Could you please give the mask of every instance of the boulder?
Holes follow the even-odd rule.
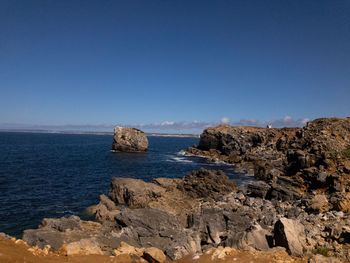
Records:
[[[148,140],[144,132],[140,130],[134,128],[120,127],[115,127],[114,130],[114,135],[113,139],[112,150],[120,152],[144,152],[148,150]]]
[[[347,213],[349,213],[350,211],[350,193],[348,192],[341,192],[343,193],[338,193],[332,196],[331,201],[333,204],[335,210],[341,211]]]
[[[200,249],[200,244],[196,244],[195,238],[192,237],[193,232],[191,230],[185,229],[175,216],[161,210],[150,208],[130,209],[126,208],[117,216],[116,221],[117,225],[122,228],[124,233],[127,233],[126,237],[141,247],[157,247],[166,253],[168,257],[174,260],[189,254],[198,252]]]
[[[200,170],[191,172],[184,177],[181,183],[178,187],[188,195],[193,198],[207,198],[217,200],[224,195],[236,190],[236,184],[227,177],[224,172],[221,171],[201,169]]]
[[[71,216],[69,217],[64,217],[56,219],[44,219],[38,229],[29,229],[24,231],[22,239],[27,242],[31,246],[37,246],[42,249],[48,246],[50,246],[52,250],[61,250],[66,254],[70,255],[77,254],[111,254],[114,247],[118,246],[120,239],[115,236],[114,230],[97,222],[89,221],[85,221],[76,216]]]
[[[271,186],[266,183],[262,181],[255,181],[250,183],[249,183],[246,188],[248,196],[255,197],[265,198],[267,194],[271,187]]]
[[[326,212],[329,208],[329,205],[328,200],[325,194],[316,194],[310,201],[310,208],[314,211],[320,213]]]
[[[144,252],[144,248],[140,248],[132,246],[127,243],[123,241],[121,243],[120,241],[120,246],[114,250],[114,254],[115,256],[126,255],[124,254],[131,255],[135,255],[139,257],[141,257],[142,256]]]
[[[96,220],[100,222],[109,221],[114,221],[116,216],[119,212],[119,210],[113,201],[108,198],[108,197],[104,195],[100,195],[100,200],[99,204],[90,206],[86,210],[88,214],[93,215],[95,216]]]
[[[81,239],[81,240],[62,245],[61,251],[67,256],[76,255],[91,255],[93,254],[102,255],[104,254],[100,247],[98,242],[93,238],[89,238],[85,239]]]
[[[244,246],[256,249],[257,250],[268,250],[270,247],[268,241],[270,237],[272,238],[271,232],[267,230],[262,228],[259,224],[255,224],[250,230],[249,232],[248,230],[244,239]]]
[[[142,208],[147,206],[149,202],[161,196],[165,191],[165,189],[158,185],[151,183],[144,182],[143,180],[130,178],[119,178],[116,177],[112,178],[109,195],[114,202],[119,205],[126,205],[131,208]]]
[[[150,263],[162,263],[166,261],[166,257],[162,250],[159,249],[154,247],[149,247],[151,248],[147,248],[144,250],[143,257],[145,259]]]
[[[280,246],[286,248],[288,253],[294,256],[302,256],[304,252],[303,250],[306,246],[306,239],[304,227],[301,223],[292,219],[282,218],[276,222],[274,228],[274,236],[275,246]]]

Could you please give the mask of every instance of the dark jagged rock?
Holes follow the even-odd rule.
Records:
[[[201,170],[191,172],[183,178],[183,181],[177,187],[193,198],[211,198],[217,200],[224,195],[233,191],[236,190],[236,186],[234,182],[230,180],[225,174],[225,173],[219,170],[219,171],[200,169]]]
[[[250,183],[247,186],[247,194],[250,196],[255,197],[266,198],[267,194],[271,188],[272,187],[268,184],[262,181],[258,181]]]
[[[114,129],[114,134],[113,139],[112,150],[120,152],[144,152],[148,150],[148,140],[144,132],[140,130],[133,128],[121,127],[117,127],[115,128]]]

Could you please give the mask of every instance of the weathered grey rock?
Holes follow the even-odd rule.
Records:
[[[275,245],[278,246],[285,247],[288,253],[295,256],[302,256],[304,252],[303,250],[305,246],[306,240],[304,226],[296,220],[284,218],[282,218],[276,222],[274,228],[274,237]]]
[[[147,207],[154,208],[173,214],[178,217],[184,227],[187,225],[187,215],[191,214],[200,207],[200,203],[204,200],[219,200],[226,194],[230,193],[236,190],[236,186],[223,172],[210,170],[200,169],[202,170],[191,172],[182,179],[156,178],[150,184],[138,179],[122,178],[113,178],[111,184],[109,196],[117,205],[125,205],[131,208],[143,208]]]
[[[191,172],[184,177],[182,181],[178,186],[178,188],[187,193],[190,197],[195,198],[210,198],[216,200],[220,198],[224,195],[236,190],[236,184],[227,177],[224,172],[212,170],[200,169],[201,170]]]
[[[161,210],[149,208],[141,208],[139,209],[124,209],[117,217],[116,221],[118,225],[124,229],[128,228],[132,234],[128,234],[129,237],[134,238],[134,241],[138,243],[139,246],[144,247],[156,247],[164,251],[172,259],[177,259],[191,253],[197,253],[200,249],[200,244],[194,245],[196,241],[192,236],[193,232],[187,229],[183,228],[181,224],[176,217]],[[183,253],[178,253],[180,249]]]
[[[269,238],[272,239],[272,235],[271,232],[266,229],[263,229],[259,224],[255,224],[249,231],[247,231],[243,241],[244,246],[247,247],[253,248],[259,250],[267,250],[270,248],[268,240]]]
[[[105,229],[100,223],[80,220],[80,218],[76,216],[72,216],[66,218],[66,217],[55,219],[44,219],[38,229],[30,229],[24,231],[22,239],[32,246],[37,246],[43,249],[46,245],[50,245],[53,250],[59,250],[64,244],[68,244],[82,240],[82,243],[75,243],[70,247],[68,253],[76,253],[71,251],[86,251],[90,250],[98,251],[96,247],[92,243],[100,242],[101,246],[99,247],[107,247],[113,246],[113,242],[107,242],[109,238],[99,239],[99,237],[104,237],[105,232],[111,233],[110,229]],[[91,237],[96,238],[92,242]],[[87,248],[90,246],[91,249]],[[83,247],[86,246],[86,249]]]
[[[271,186],[266,183],[262,181],[255,181],[257,182],[252,182],[247,185],[247,195],[254,197],[266,198],[264,197],[266,197],[269,190],[270,190]]]
[[[68,218],[46,219],[49,224],[41,224],[38,229],[33,229],[25,230],[22,239],[32,246],[38,246],[39,248],[43,248],[48,245],[55,251],[60,250],[68,254],[95,254],[114,255],[114,249],[118,248],[123,241],[134,246],[140,246],[134,232],[127,228],[126,228],[121,231],[111,224],[102,224],[97,222],[80,220],[78,217],[73,216]]]
[[[271,184],[271,188],[268,193],[267,196],[268,199],[274,199],[284,201],[292,201],[300,199],[303,195],[303,191],[301,187],[302,181],[301,183],[300,178],[296,177],[279,176],[276,182],[276,183]]]
[[[113,177],[111,183],[109,195],[114,202],[119,205],[126,205],[131,208],[142,208],[147,206],[150,201],[155,199],[161,196],[165,191],[165,189],[158,185],[150,183],[147,183],[142,180],[138,179],[126,178],[121,178]]]
[[[115,127],[114,130],[114,135],[113,139],[112,150],[122,152],[144,152],[148,150],[148,140],[144,132],[140,130],[134,128],[120,127]]]

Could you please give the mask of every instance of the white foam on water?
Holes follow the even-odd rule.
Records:
[[[187,151],[181,150],[176,154],[182,156],[186,156],[187,155],[186,152]]]
[[[182,157],[178,157],[174,156],[176,157],[171,157],[165,161],[174,162],[190,163],[193,163],[193,161],[191,160],[186,159],[188,158]]]

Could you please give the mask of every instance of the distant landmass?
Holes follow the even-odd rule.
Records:
[[[43,133],[64,134],[80,134],[99,135],[113,135],[113,131],[90,131],[62,130],[55,130],[35,129],[0,129],[0,132],[13,132],[34,133]],[[200,134],[189,134],[177,133],[179,134],[171,133],[146,133],[147,136],[169,137],[198,137],[199,139]]]

